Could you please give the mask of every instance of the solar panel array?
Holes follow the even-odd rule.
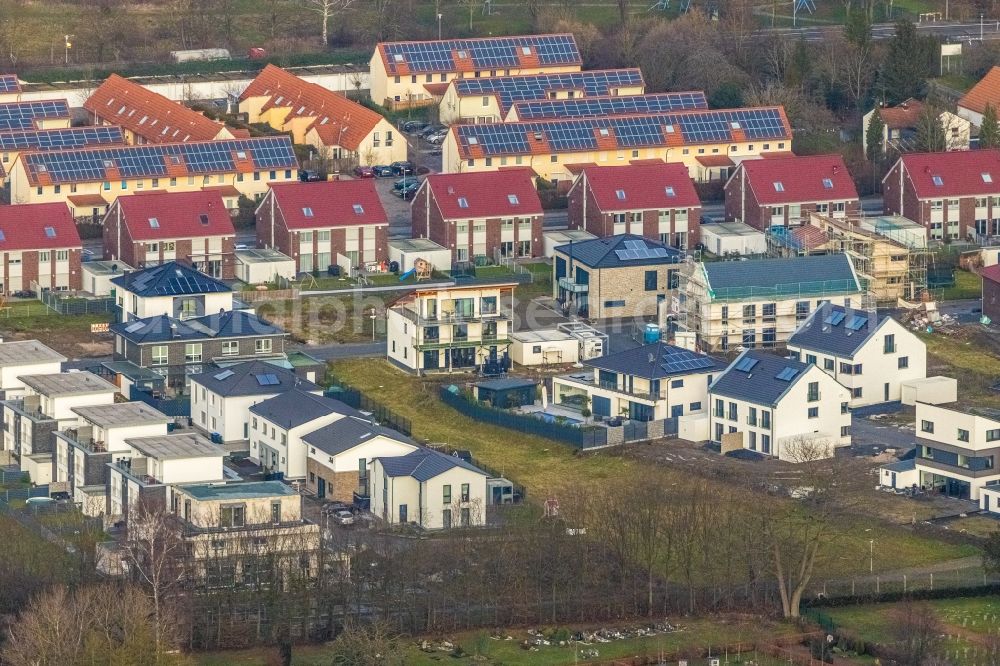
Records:
[[[835,311],[825,318],[825,323],[829,324],[832,326],[836,326],[840,324],[846,316],[845,312]]]
[[[217,380],[224,380],[234,375],[235,373],[234,371],[227,369],[213,376]]]
[[[624,249],[614,250],[620,260],[637,260],[644,259],[665,258],[669,256],[668,251],[663,247],[650,247],[644,241],[636,240],[626,240],[623,244]]]
[[[640,70],[636,69],[607,70],[530,75],[456,79],[454,83],[459,96],[466,97],[498,95],[502,109],[506,111],[514,102],[544,99],[550,91],[565,90],[583,91],[587,96],[604,96],[612,94],[614,88],[644,86],[644,81]]]
[[[754,366],[758,364],[758,360],[750,357],[744,357],[738,361],[734,367],[734,369],[743,372],[750,372]]]
[[[101,126],[43,130],[24,130],[0,132],[0,150],[62,150],[104,145],[124,144],[124,136],[120,127],[112,126]]]
[[[19,91],[20,87],[16,75],[0,75],[0,93],[15,93]]]
[[[69,118],[70,115],[67,100],[39,100],[41,101],[17,102],[0,104],[0,130],[25,129],[35,128],[35,119],[58,118]]]
[[[852,315],[845,326],[848,330],[857,331],[866,326],[868,321],[866,317],[856,315]]]
[[[700,110],[709,109],[704,92],[699,91],[611,97],[600,97],[514,102],[518,120],[537,120],[553,118],[578,118],[659,113],[684,110]]]
[[[416,73],[427,72],[447,72],[456,71],[454,54],[465,54],[476,68],[483,69],[510,68],[519,66],[524,47],[528,47],[542,65],[567,65],[580,64],[582,60],[574,38],[567,34],[553,35],[535,35],[497,38],[469,39],[417,42],[395,42],[382,44],[389,74],[395,74],[399,65],[405,65],[408,72]]]
[[[661,368],[666,372],[672,374],[696,370],[709,369],[715,367],[715,362],[711,359],[705,356],[686,350],[679,350],[675,349],[663,355],[664,363],[661,363]]]
[[[167,176],[167,163],[170,156],[178,156],[189,174],[205,174],[232,172],[236,170],[234,153],[244,152],[257,170],[298,168],[298,164],[289,136],[237,140],[194,142],[179,144],[146,145],[90,150],[80,150],[25,154],[25,165],[32,174],[46,172],[54,183],[71,182],[105,181],[108,168],[116,168],[121,178],[162,177]]]
[[[276,374],[256,374],[254,375],[260,385],[263,386],[277,385],[281,383],[277,378]]]
[[[782,381],[791,381],[794,377],[798,375],[799,371],[798,369],[791,367],[785,367],[777,374],[775,378]]]
[[[470,138],[481,147],[483,154],[488,156],[528,154],[532,152],[532,143],[543,139],[547,141],[551,152],[577,152],[598,150],[598,140],[595,131],[604,128],[612,130],[619,148],[663,147],[667,144],[666,134],[680,132],[686,144],[709,143],[730,143],[733,139],[733,129],[740,128],[747,140],[770,140],[791,139],[791,131],[778,107],[771,108],[737,109],[631,116],[466,125],[454,126],[461,150],[465,155],[469,154]]]

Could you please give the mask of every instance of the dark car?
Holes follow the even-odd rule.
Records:
[[[416,181],[410,181],[399,189],[393,189],[393,194],[405,200],[413,196],[419,188],[419,183]]]
[[[13,296],[17,298],[25,298],[27,299],[36,298],[37,294],[33,291],[29,290],[21,290],[13,292]]]
[[[404,132],[411,133],[422,131],[424,129],[428,126],[427,122],[411,120],[403,123],[401,128]]]
[[[409,175],[414,173],[414,165],[408,161],[398,161],[392,163],[391,167],[393,175]]]
[[[376,177],[390,177],[395,175],[391,166],[387,165],[378,165],[371,167],[373,172]]]
[[[415,186],[419,186],[419,181],[414,177],[405,177],[404,177],[394,182],[393,187],[393,192],[403,189],[407,187]]]
[[[372,167],[368,166],[359,166],[354,168],[354,175],[359,178],[375,178],[375,173]]]
[[[318,182],[324,180],[322,175],[318,171],[312,170],[304,170],[300,172],[299,177],[301,182]]]

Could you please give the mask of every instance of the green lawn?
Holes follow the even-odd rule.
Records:
[[[941,290],[941,300],[953,300],[976,299],[981,298],[981,287],[982,281],[978,274],[963,270],[955,270],[955,282],[954,286]]]
[[[980,332],[976,327],[964,327],[958,331],[936,332],[931,334],[917,332],[928,348],[928,374],[942,374],[957,378],[959,394],[966,405],[996,409],[1000,407],[1000,394],[990,389],[1000,376],[1000,360],[983,345],[979,335],[991,335],[984,331]]]

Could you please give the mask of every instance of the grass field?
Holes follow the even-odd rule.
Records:
[[[978,275],[964,270],[955,270],[955,285],[941,291],[941,300],[953,300],[976,299],[980,298],[982,280]]]
[[[109,334],[96,335],[90,332],[91,324],[112,321],[112,314],[90,315],[74,315],[40,314],[38,315],[4,317],[0,314],[0,335],[6,340],[40,339],[57,351],[71,358],[111,354],[111,339]],[[39,303],[32,304],[44,312],[45,306]]]
[[[983,408],[1000,409],[1000,394],[989,388],[1000,379],[1000,360],[988,344],[993,336],[979,325],[969,325],[956,330],[927,334],[922,332],[918,334],[928,347],[928,375],[941,374],[957,378],[959,392],[965,405]]]

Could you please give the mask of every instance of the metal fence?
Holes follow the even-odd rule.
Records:
[[[49,484],[37,486],[4,490],[0,490],[0,504],[8,504],[15,501],[26,501],[31,498],[49,497]]]
[[[171,417],[189,417],[191,414],[190,397],[174,398],[159,398],[154,396],[148,392],[132,386],[130,390],[130,400],[135,401],[141,401],[160,411],[164,414]]]
[[[887,601],[912,596],[929,598],[955,596],[954,592],[982,589],[1000,589],[1000,575],[986,573],[981,567],[967,567],[955,569],[916,574],[900,574],[870,575],[851,580],[845,580],[818,582],[809,589],[809,605],[816,606],[862,603],[878,600]]]
[[[25,483],[29,481],[29,477],[27,473],[18,469],[12,469],[0,468],[0,485],[4,485],[12,483]]]
[[[116,307],[113,298],[109,296],[99,298],[78,296],[72,293],[40,289],[37,283],[32,282],[32,287],[38,295],[39,301],[57,314],[66,315],[104,314],[116,312]]]
[[[324,396],[343,402],[349,406],[362,411],[370,412],[378,423],[397,431],[407,436],[412,436],[412,424],[410,419],[401,416],[382,404],[370,398],[358,390],[343,384],[339,384],[326,390]]]

